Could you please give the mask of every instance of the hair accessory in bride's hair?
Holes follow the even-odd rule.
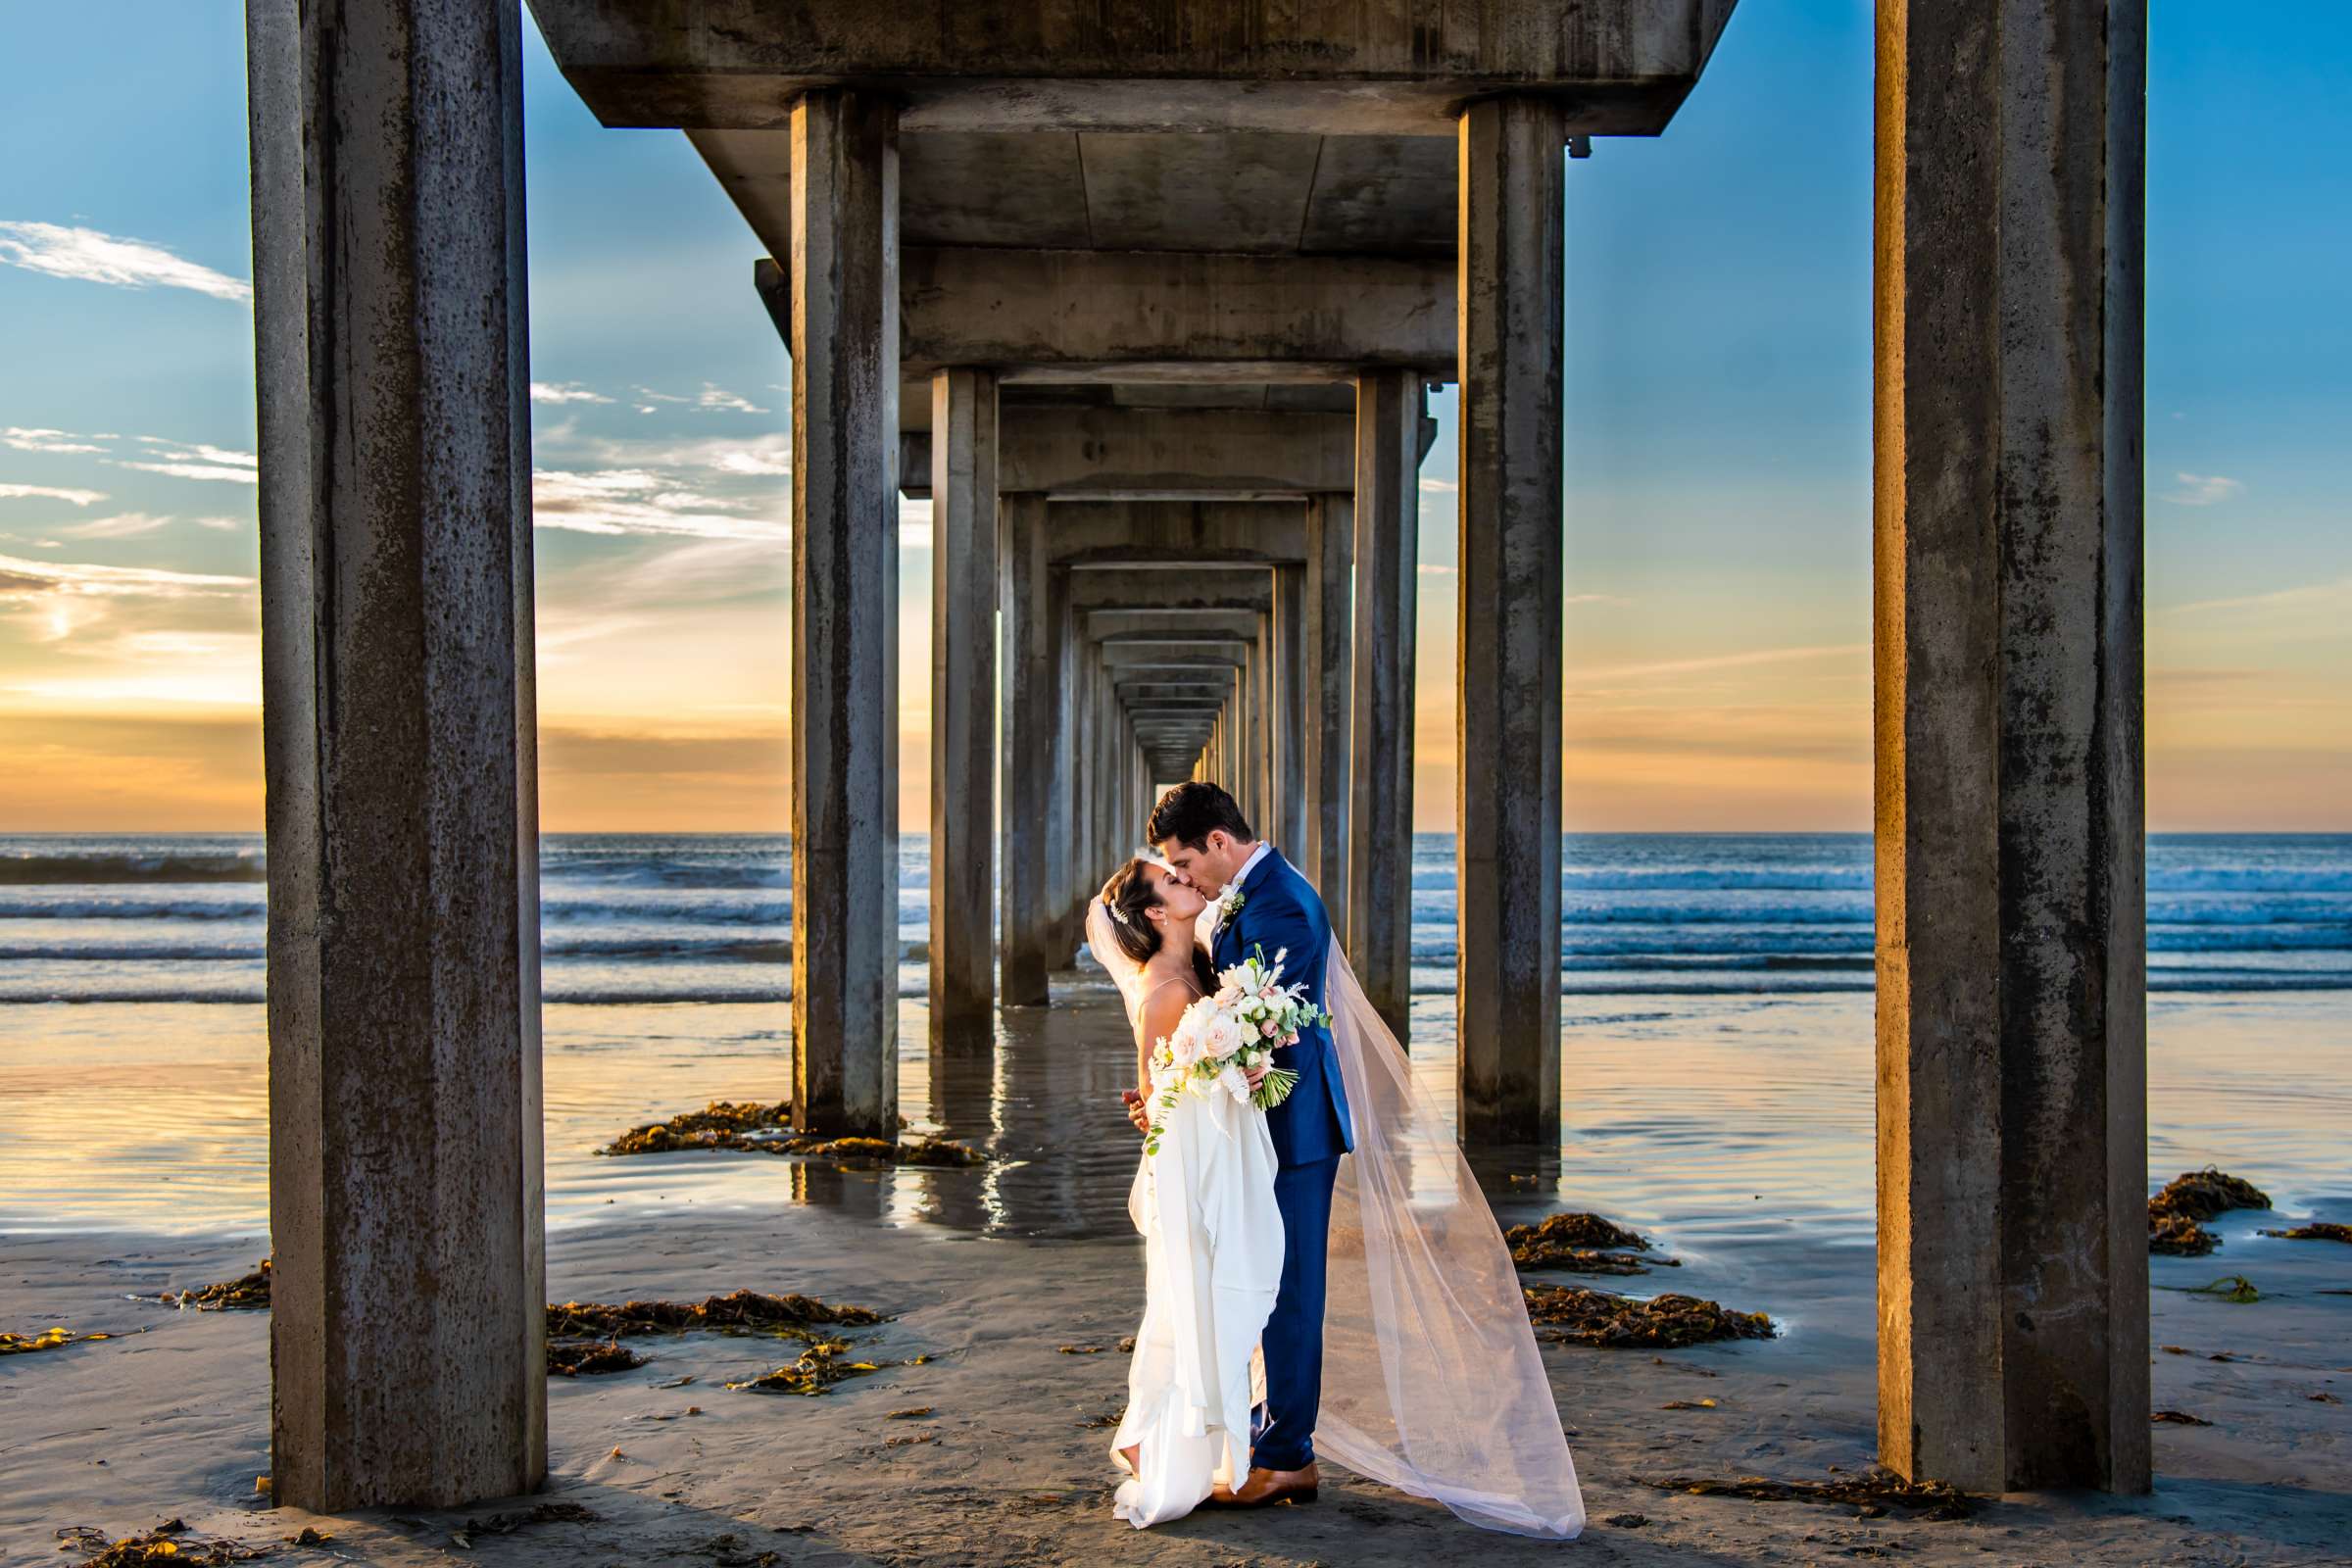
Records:
[[[1104,908],[1117,923],[1124,926],[1130,923],[1127,914],[1107,897],[1101,900]]]

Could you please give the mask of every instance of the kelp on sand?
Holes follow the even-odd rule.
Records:
[[[1615,1348],[1677,1348],[1714,1342],[1770,1339],[1776,1334],[1768,1315],[1728,1310],[1716,1302],[1670,1293],[1645,1299],[1574,1287],[1537,1285],[1522,1287],[1532,1322],[1547,1341]]]
[[[2269,1209],[2271,1198],[2250,1183],[2208,1166],[2205,1170],[2181,1173],[2147,1201],[2150,1252],[2165,1255],[2197,1256],[2209,1253],[2222,1243],[2219,1237],[2202,1228],[2203,1224],[2231,1209]]]
[[[55,1532],[59,1552],[76,1548],[85,1553],[78,1568],[215,1568],[261,1559],[269,1554],[267,1548],[251,1547],[229,1540],[192,1535],[183,1522],[175,1518],[149,1531],[110,1542],[104,1534],[87,1526],[66,1527]]]
[[[826,1160],[862,1167],[905,1165],[944,1168],[967,1167],[985,1163],[985,1155],[965,1145],[937,1137],[904,1140],[858,1137],[837,1138],[794,1130],[790,1103],[711,1102],[702,1109],[629,1130],[598,1152],[606,1156],[622,1156],[693,1150],[740,1152]]]
[[[74,1345],[113,1339],[114,1335],[105,1332],[74,1333],[59,1325],[33,1335],[21,1335],[11,1332],[0,1332],[0,1355],[30,1353],[61,1348]]]
[[[839,1378],[829,1362],[850,1344],[829,1332],[833,1328],[873,1326],[887,1321],[886,1315],[859,1305],[836,1305],[803,1295],[770,1296],[744,1290],[692,1302],[634,1300],[619,1304],[571,1302],[547,1306],[548,1371],[556,1376],[575,1376],[623,1371],[645,1364],[645,1357],[619,1343],[624,1338],[703,1332],[795,1340],[828,1349],[822,1363],[808,1368],[806,1375],[828,1386]],[[822,1386],[793,1392],[822,1392]]]
[[[1940,1481],[1908,1481],[1886,1470],[1874,1470],[1825,1481],[1781,1481],[1756,1476],[1726,1480],[1678,1476],[1639,1480],[1639,1485],[1694,1495],[1732,1496],[1760,1501],[1794,1501],[1854,1506],[1872,1518],[1897,1508],[1924,1520],[1944,1521],[1965,1518],[1970,1512],[1970,1498],[1958,1489]]]
[[[164,1304],[186,1310],[212,1311],[230,1310],[267,1310],[271,1302],[271,1259],[265,1257],[253,1272],[234,1280],[217,1283],[182,1292],[166,1292],[156,1298]]]
[[[1680,1267],[1679,1260],[1658,1256],[1635,1256],[1649,1251],[1650,1242],[1592,1213],[1565,1212],[1548,1216],[1539,1223],[1511,1227],[1504,1235],[1515,1264],[1523,1271],[1556,1270],[1593,1274],[1630,1275],[1647,1273],[1652,1266]]]

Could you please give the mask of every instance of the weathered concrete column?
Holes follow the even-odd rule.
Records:
[[[2146,1176],[2141,477],[2145,6],[2137,0],[2024,0],[1982,13],[1913,0],[1882,0],[1878,33],[1876,576],[1880,1444],[1888,1466],[1985,1492],[2074,1485],[2141,1493],[2150,1487]]]
[[[1020,493],[1001,497],[1000,599],[1004,654],[1001,706],[1004,818],[1000,885],[1000,986],[1006,1005],[1041,1005],[1048,1003],[1050,876],[1053,868],[1049,848],[1054,822],[1051,808],[1059,723],[1057,608],[1048,548],[1048,503],[1042,494]]]
[[[930,932],[930,1034],[934,1048],[993,1040],[994,971],[991,916],[994,886],[996,662],[998,570],[997,397],[996,377],[985,371],[955,368],[933,375],[933,559]]]
[[[1274,568],[1274,614],[1271,634],[1274,716],[1273,750],[1275,805],[1267,830],[1288,857],[1303,854],[1306,836],[1304,746],[1307,710],[1304,693],[1306,636],[1304,628],[1305,588],[1303,566],[1284,564]]]
[[[804,95],[791,109],[791,345],[794,440],[792,485],[795,638],[792,704],[793,956],[796,1114],[808,1128],[895,1138],[897,1110],[897,113],[886,98],[830,88]]]
[[[1412,371],[1380,371],[1358,376],[1355,515],[1348,953],[1369,1000],[1400,1040],[1409,1033],[1415,646],[1419,443],[1423,400],[1419,378]]]
[[[1348,850],[1350,711],[1351,698],[1352,505],[1350,496],[1326,493],[1310,498],[1307,514],[1307,561],[1304,567],[1305,714],[1302,868],[1323,899],[1335,932],[1345,934],[1348,928],[1347,870]]]
[[[1559,1134],[1562,567],[1563,113],[1558,101],[1524,95],[1474,102],[1459,119],[1460,432],[1457,807],[1459,1125],[1464,1142],[1555,1144]]]
[[[515,5],[405,0],[349,8],[256,0],[247,11],[257,356],[269,898],[270,1180],[273,1262],[271,1468],[275,1499],[322,1513],[384,1504],[444,1507],[533,1491],[546,1475],[536,764],[519,18]]]
[[[1044,915],[1044,934],[1049,967],[1059,967],[1070,953],[1073,911],[1082,854],[1074,839],[1077,817],[1074,799],[1080,715],[1076,690],[1079,651],[1066,569],[1052,570],[1050,614],[1054,641],[1054,686],[1052,698],[1055,710],[1052,787],[1041,808],[1050,825],[1047,845],[1048,890]]]

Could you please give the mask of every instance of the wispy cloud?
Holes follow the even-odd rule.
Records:
[[[769,412],[766,408],[754,404],[747,399],[718,387],[714,383],[706,382],[702,391],[695,401],[697,408],[704,411],[736,412],[751,414],[764,414]]]
[[[130,288],[167,287],[190,290],[224,300],[251,303],[251,286],[246,282],[185,259],[150,242],[106,234],[98,230],[33,221],[0,221],[0,263],[54,276]]]
[[[43,428],[8,427],[0,430],[0,444],[19,451],[57,454],[94,454],[105,450],[101,446],[81,440],[63,430]]]
[[[2159,498],[2172,504],[2199,507],[2215,505],[2242,493],[2245,484],[2239,479],[2220,475],[2201,475],[2182,471],[2176,473],[2176,490]]]
[[[2340,602],[2352,608],[2352,578],[2341,578],[2327,582],[2302,585],[2256,594],[2210,599],[2158,609],[2160,614],[2191,614],[2242,610],[2282,611]]]
[[[189,520],[197,526],[218,531],[235,531],[251,525],[249,519],[226,515],[204,515],[194,517]]]
[[[192,573],[156,568],[36,561],[0,555],[0,598],[21,598],[29,594],[65,594],[103,597],[141,595],[172,597],[199,597],[245,592],[256,585],[250,577]]]
[[[125,538],[150,533],[167,525],[173,520],[170,514],[158,515],[141,513],[124,513],[60,528],[58,532],[68,537],[87,539]]]
[[[59,501],[78,507],[86,507],[107,498],[106,493],[74,488],[66,488],[16,483],[0,483],[0,499],[43,499]]]
[[[554,405],[581,403],[594,404],[612,404],[613,399],[574,382],[552,383],[535,381],[530,384],[530,397],[534,403]]]
[[[137,439],[152,450],[152,460],[113,459],[105,460],[116,466],[193,480],[258,484],[258,463],[254,454],[200,443],[184,444],[143,435]]]
[[[1871,650],[1867,643],[1769,649],[1677,661],[1589,668],[1570,672],[1574,678],[1588,680],[1620,677],[1677,674],[1823,660],[1867,658]]]
[[[602,535],[665,535],[719,539],[779,539],[787,536],[786,525],[780,519],[745,514],[757,504],[683,487],[662,474],[645,469],[612,469],[590,471],[540,469],[534,473],[533,496],[534,518],[539,526]]]

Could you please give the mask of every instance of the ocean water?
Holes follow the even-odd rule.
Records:
[[[1872,989],[1872,864],[1867,835],[1567,835],[1561,888],[1562,989],[1572,996],[1868,992]],[[258,1003],[264,998],[266,903],[258,836],[0,837],[0,1001]],[[789,841],[782,837],[702,835],[549,835],[541,849],[545,998],[552,1003],[760,1002],[788,998],[792,893]],[[2159,835],[2149,846],[2149,981],[2154,992],[2352,991],[2352,835]],[[1426,833],[1415,838],[1412,947],[1416,993],[1449,995],[1455,958],[1452,839]],[[902,997],[920,998],[926,983],[928,843],[922,834],[902,841],[899,906]]]
[[[780,1100],[790,1096],[788,844],[774,837],[552,835],[543,846],[546,1152],[550,1225],[591,1224],[622,1207],[827,1202],[898,1222],[1039,1237],[1119,1233],[1135,1143],[1116,1106],[1134,1057],[1100,979],[1067,982],[1102,1006],[1005,1012],[993,1056],[930,1058],[923,1001],[927,844],[909,836],[901,871],[900,1105],[917,1127],[971,1141],[994,1156],[986,1170],[841,1174],[791,1162],[698,1154],[605,1160],[593,1152],[621,1129],[718,1098]],[[1590,1207],[1672,1236],[1677,1250],[1735,1286],[1743,1256],[1788,1262],[1786,1248],[1868,1249],[1873,1234],[1873,1019],[1869,841],[1863,836],[1570,836],[1562,877],[1562,1147],[1493,1175],[1498,1203]],[[267,1065],[261,846],[255,837],[0,838],[0,1231],[260,1234],[267,1229]],[[2351,1221],[2352,836],[2163,837],[2150,846],[2149,1159],[2156,1178],[2215,1160],[2269,1187],[2284,1210]],[[1454,1050],[1451,840],[1416,841],[1412,1057],[1434,1101],[1451,1105]]]

